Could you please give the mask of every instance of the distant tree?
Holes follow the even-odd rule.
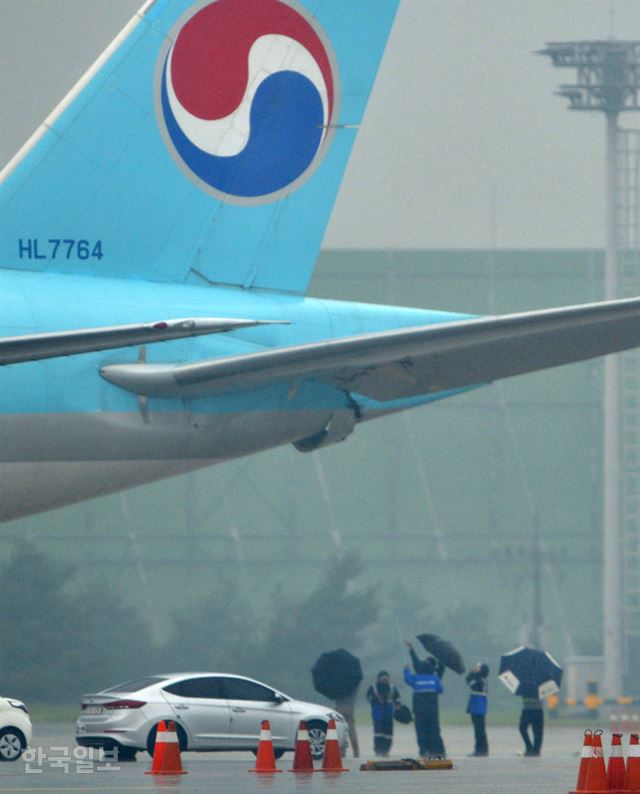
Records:
[[[461,653],[469,670],[478,660],[487,662],[491,670],[492,696],[509,694],[496,679],[500,654],[509,648],[503,646],[490,626],[487,608],[478,604],[465,604],[436,612],[430,604],[402,581],[395,581],[381,595],[383,607],[379,620],[372,628],[366,645],[364,657],[369,675],[374,675],[377,669],[389,669],[397,683],[401,682],[402,667],[410,661],[404,640],[411,640],[419,657],[424,658],[428,655],[415,635],[426,633],[436,634],[450,641]],[[444,681],[445,691],[442,701],[442,707],[464,708],[468,694],[468,689],[463,677],[451,672],[446,672]],[[409,696],[400,684],[404,696]]]
[[[66,689],[68,684],[68,672],[65,667],[74,636],[73,624],[77,617],[74,611],[72,600],[65,591],[67,580],[71,573],[71,568],[55,565],[29,543],[20,543],[0,571],[0,602],[6,606],[0,612],[0,666],[3,694],[25,699],[50,700],[54,690]]]
[[[474,604],[470,604],[449,609],[427,625],[425,631],[439,635],[451,641],[461,653],[469,670],[478,662],[486,662],[490,669],[490,692],[494,708],[497,699],[510,702],[512,697],[497,678],[500,655],[514,645],[503,647],[491,630],[487,607]],[[458,704],[462,706],[467,703],[468,689],[463,677],[450,672],[447,674],[448,692],[448,705]]]
[[[95,582],[89,587],[81,588],[76,601],[77,611],[81,613],[79,624],[81,636],[76,639],[76,647],[70,652],[77,660],[76,680],[84,682],[82,692],[94,691],[128,680],[141,677],[157,671],[163,666],[157,649],[152,640],[152,632],[144,615],[135,608],[125,605],[112,585],[105,582]]]
[[[215,671],[241,673],[254,668],[254,662],[261,640],[257,620],[250,597],[244,596],[236,581],[217,580],[204,600],[200,598],[174,616],[171,636],[162,648],[163,669]]]
[[[0,678],[2,694],[22,698],[27,701],[61,703],[71,700],[76,701],[83,692],[112,685],[132,675],[140,675],[142,662],[155,655],[145,623],[131,609],[124,607],[117,596],[107,586],[93,585],[89,588],[78,586],[73,568],[55,562],[27,542],[20,542],[9,559],[0,568],[0,602],[5,606],[0,612]]]
[[[296,696],[314,696],[310,671],[317,657],[323,652],[343,647],[351,652],[356,652],[361,648],[363,632],[377,620],[379,607],[372,588],[361,590],[356,589],[356,581],[365,566],[354,553],[330,561],[321,580],[315,589],[296,598],[286,598],[277,590],[273,597],[272,616],[255,662],[255,670],[268,670],[274,684]]]
[[[276,587],[267,604],[255,602],[254,594],[245,593],[235,580],[219,580],[212,587],[208,596],[195,602],[175,615],[173,632],[161,651],[165,669],[233,672],[257,678],[298,696],[314,694],[309,671],[320,653],[343,646],[354,652],[360,647],[362,632],[377,619],[378,609],[372,590],[358,591],[354,584],[363,567],[355,555],[330,562],[317,588],[298,597],[285,596],[281,587]]]

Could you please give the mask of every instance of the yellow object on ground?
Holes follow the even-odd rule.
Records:
[[[360,771],[417,771],[440,770],[449,770],[453,769],[453,763],[451,759],[432,759],[423,761],[409,758],[407,759],[402,759],[383,761],[368,761],[360,766]]]

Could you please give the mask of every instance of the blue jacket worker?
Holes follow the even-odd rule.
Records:
[[[489,750],[486,729],[486,716],[488,708],[488,683],[489,667],[484,663],[479,663],[466,675],[466,681],[471,691],[468,702],[467,711],[471,718],[475,737],[475,746],[474,751],[471,755],[477,757],[484,757],[489,755]]]
[[[444,691],[441,680],[441,676],[445,668],[431,656],[423,661],[419,659],[410,643],[406,642],[413,662],[414,672],[412,673],[409,666],[404,667],[404,680],[413,690],[413,702],[412,702],[419,753],[422,758],[445,758],[446,754],[444,744],[440,732],[438,696]]]
[[[366,696],[371,706],[371,711],[374,733],[374,751],[377,756],[387,756],[390,750],[393,738],[393,723],[394,711],[399,705],[399,694],[397,688],[391,683],[388,671],[379,671],[375,684],[368,688]]]

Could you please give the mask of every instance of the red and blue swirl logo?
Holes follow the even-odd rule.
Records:
[[[335,58],[322,30],[295,0],[213,0],[196,4],[177,22],[159,59],[156,81],[158,118],[167,145],[184,172],[203,189],[227,201],[252,204],[272,201],[296,189],[313,171],[328,148],[337,111],[337,71]]]

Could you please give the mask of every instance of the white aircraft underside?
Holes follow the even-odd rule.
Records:
[[[447,397],[495,380],[640,346],[640,298],[495,317],[311,299],[304,296],[393,20],[398,0],[301,0],[295,4],[278,0],[149,0],[0,174],[0,520],[16,518],[290,443],[303,452],[344,440],[359,422]]]

